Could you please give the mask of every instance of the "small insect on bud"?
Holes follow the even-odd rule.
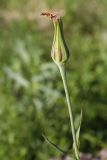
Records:
[[[49,17],[53,20],[54,28],[54,36],[52,48],[51,52],[51,56],[55,63],[59,66],[61,66],[65,64],[69,57],[69,52],[66,44],[64,39],[63,28],[62,22],[61,18],[57,15],[52,13],[44,12],[46,13],[42,13],[42,15],[45,15]]]

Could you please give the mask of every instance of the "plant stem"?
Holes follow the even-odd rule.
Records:
[[[63,83],[66,97],[67,101],[68,109],[70,118],[71,128],[74,145],[74,148],[75,156],[77,160],[80,160],[79,155],[79,153],[76,139],[76,135],[75,131],[74,122],[73,116],[71,103],[69,94],[68,89],[67,83],[66,74],[64,67],[60,66],[58,66],[60,71]]]

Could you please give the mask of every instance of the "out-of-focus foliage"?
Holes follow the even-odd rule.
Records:
[[[51,45],[52,47],[53,29],[48,20],[40,17],[40,13],[46,9],[56,9],[63,14],[64,28],[66,38],[71,54],[67,68],[69,88],[74,108],[75,116],[80,112],[81,107],[83,107],[83,118],[81,134],[81,151],[97,152],[100,148],[107,147],[107,77],[107,0],[98,0],[58,0],[60,1],[52,0],[41,1],[33,0],[23,0],[19,1],[15,0],[0,0],[0,159],[5,160],[45,160],[55,155],[60,155],[62,154],[49,146],[43,139],[42,134],[45,134],[51,140],[64,150],[70,150],[72,143],[69,120],[64,94],[64,92],[60,76],[56,66],[52,62],[50,55]]]

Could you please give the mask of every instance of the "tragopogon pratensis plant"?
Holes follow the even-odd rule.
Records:
[[[70,119],[71,127],[73,142],[73,153],[72,158],[78,160],[80,160],[79,151],[79,135],[81,122],[82,116],[82,112],[81,114],[79,123],[77,129],[75,128],[74,121],[74,116],[72,111],[72,107],[70,99],[70,96],[68,90],[66,75],[66,72],[65,65],[69,57],[69,52],[66,44],[64,39],[63,28],[62,21],[60,17],[56,14],[54,14],[49,12],[45,12],[41,14],[47,16],[53,21],[54,27],[54,35],[52,47],[51,54],[51,56],[53,60],[58,67],[61,75],[64,87],[67,103],[69,114]],[[58,146],[57,148],[59,149]],[[51,144],[53,144],[52,142]]]

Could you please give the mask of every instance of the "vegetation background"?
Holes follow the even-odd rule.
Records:
[[[70,59],[67,68],[68,84],[76,118],[78,118],[78,113],[80,113],[80,109],[83,108],[83,120],[81,132],[81,152],[89,152],[95,154],[101,149],[107,147],[107,0],[58,0],[29,0],[0,0],[0,160],[46,160],[51,157],[58,156],[62,154],[49,146],[43,139],[42,134],[44,134],[52,141],[65,150],[70,150],[72,143],[72,139],[71,135],[69,117],[66,104],[63,86],[58,69],[53,63],[50,56],[53,36],[53,27],[48,19],[40,16],[41,12],[51,9],[55,9],[63,15],[64,29],[66,39],[70,52]]]

